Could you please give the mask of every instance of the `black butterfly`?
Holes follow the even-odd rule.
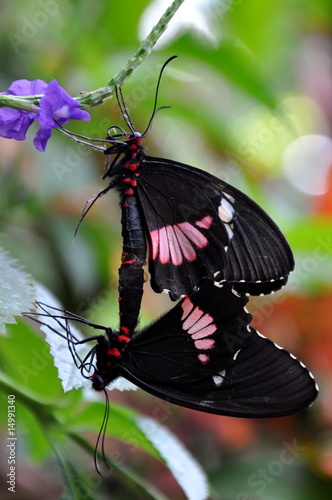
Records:
[[[149,247],[149,268],[152,288],[155,292],[168,291],[173,300],[190,293],[202,278],[210,278],[221,283],[225,281],[232,283],[237,292],[257,295],[270,293],[279,289],[287,282],[287,277],[294,267],[292,252],[284,236],[267,214],[253,201],[241,192],[215,176],[193,167],[171,160],[145,155],[142,140],[150,127],[152,119],[157,111],[156,104],[147,129],[142,135],[136,132],[128,114],[121,92],[117,89],[118,102],[123,116],[130,130],[127,134],[120,126],[111,127],[114,133],[109,135],[107,139],[112,145],[103,152],[108,156],[105,177],[113,178],[110,183],[84,210],[82,218],[97,199],[113,188],[118,188],[121,197],[122,221],[129,244],[129,260],[139,266],[144,260],[142,239],[147,239]],[[126,208],[133,197],[140,221],[128,215]],[[137,259],[130,246],[134,247],[139,240],[140,251]],[[135,232],[138,222],[144,233],[137,238]],[[161,71],[157,87],[156,100],[162,72],[168,60]],[[108,160],[113,156],[113,162]]]
[[[85,319],[70,314],[60,315],[41,304],[44,313],[40,316],[53,316],[64,332],[53,330],[66,338],[72,350],[75,344],[96,340],[96,344],[85,359],[78,364],[83,375],[92,380],[92,386],[97,390],[102,390],[120,375],[148,392],[173,403],[206,412],[239,417],[277,417],[292,414],[305,409],[315,400],[318,390],[312,375],[300,361],[249,326],[252,317],[245,308],[248,299],[237,294],[230,284],[225,283],[220,287],[215,286],[211,280],[203,280],[198,291],[183,299],[172,309],[149,327],[135,333],[132,338],[103,326],[90,323]],[[99,335],[80,341],[72,336],[69,323],[71,319],[105,331],[105,335]]]

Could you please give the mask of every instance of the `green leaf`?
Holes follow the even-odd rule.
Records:
[[[136,420],[140,415],[134,410],[117,404],[111,403],[110,408],[109,418],[106,431],[106,435],[123,441],[129,445],[131,450],[139,449],[160,460],[161,456],[157,449],[140,428]],[[76,413],[73,409],[66,423],[66,428],[68,432],[77,434],[84,432],[99,432],[104,417],[105,409],[105,403],[100,402],[96,402],[84,408],[80,407]]]
[[[1,348],[0,357],[2,370],[12,378],[14,384],[16,380],[19,386],[23,387],[25,392],[28,390],[39,396],[46,396],[48,401],[52,398],[56,399],[62,392],[61,386],[57,377],[57,373],[51,356],[49,352],[49,348],[42,337],[38,336],[34,330],[27,324],[21,320],[17,320],[17,325],[11,325],[7,326],[9,336],[1,339]]]
[[[12,259],[6,252],[0,249],[0,329],[0,333],[4,333],[5,329],[5,324],[12,324],[16,322],[13,316],[20,315],[22,311],[29,310],[34,307],[34,289],[32,283],[32,278],[23,269],[16,260]]]
[[[84,472],[83,472],[75,467],[75,462],[68,457],[66,452],[62,446],[53,438],[51,438],[53,445],[54,451],[55,451],[67,485],[67,489],[65,494],[62,498],[62,500],[75,500],[79,499],[90,500],[94,500],[85,484],[84,478],[85,478]]]
[[[121,489],[127,489],[131,492],[135,493],[135,499],[150,500],[170,500],[152,484],[140,476],[128,466],[121,464],[109,457],[106,458],[112,468],[103,473],[103,477],[108,477],[110,472],[112,477],[123,485]],[[72,440],[76,443],[83,449],[87,451],[91,456],[94,455],[94,447],[88,442],[76,434],[71,436]],[[104,460],[100,452],[98,454],[99,460]]]

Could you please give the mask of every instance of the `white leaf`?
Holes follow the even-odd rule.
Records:
[[[116,379],[107,386],[107,389],[110,390],[116,389],[120,391],[132,390],[136,390],[139,388],[131,382],[122,377],[119,377]]]
[[[39,319],[46,325],[41,325],[41,329],[45,334],[46,341],[50,346],[50,351],[54,359],[54,364],[58,370],[59,377],[61,380],[63,388],[65,392],[73,389],[77,389],[81,387],[91,387],[91,381],[84,378],[75,364],[71,354],[67,343],[65,339],[50,329],[52,328],[64,335],[66,334],[65,329],[61,329],[57,321],[50,316],[40,316]],[[53,294],[41,284],[36,284],[36,300],[51,307],[54,307],[62,310],[63,307]],[[91,346],[84,344],[75,345],[75,349],[82,360],[85,357],[91,348]],[[71,333],[79,340],[83,340],[84,337],[77,327],[71,323]],[[50,314],[54,314],[55,311],[49,310]],[[38,308],[37,312],[45,312]]]
[[[208,498],[208,486],[206,474],[198,463],[184,447],[180,441],[166,428],[154,420],[147,417],[136,417],[135,421],[137,425],[163,457],[168,467],[179,484],[187,496],[188,500],[204,500]]]
[[[33,285],[33,281],[29,274],[24,271],[18,262],[10,257],[4,250],[0,249],[0,333],[5,333],[5,324],[15,324],[16,322],[13,316],[17,315],[21,315],[22,312],[33,309],[35,297],[35,291]]]
[[[41,326],[41,330],[45,333],[46,340],[50,347],[50,351],[54,359],[54,364],[57,369],[63,388],[65,392],[73,389],[77,389],[84,387],[91,390],[85,393],[85,400],[98,400],[96,391],[91,389],[91,380],[84,378],[75,364],[67,343],[65,339],[50,329],[52,328],[64,335],[66,334],[65,329],[61,327],[57,321],[50,316],[40,316],[39,319],[46,324]],[[36,284],[36,300],[48,306],[57,308],[63,310],[63,306],[50,291],[40,284]],[[137,390],[135,385],[121,377],[119,377],[108,386],[109,390],[116,389],[121,391],[126,390]],[[83,360],[93,346],[93,342],[75,345],[75,349],[80,358]],[[75,336],[77,340],[83,340],[85,337],[72,320],[70,324],[71,333]],[[54,310],[48,309],[50,314],[54,314]],[[37,312],[44,312],[39,308]]]

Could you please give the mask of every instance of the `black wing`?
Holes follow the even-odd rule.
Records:
[[[287,281],[287,277],[294,267],[294,261],[289,245],[280,230],[267,214],[252,200],[238,190],[210,174],[190,166],[164,159],[145,156],[141,161],[143,168],[136,188],[146,223],[150,249],[149,254],[149,268],[151,275],[151,285],[156,292],[168,290],[172,299],[177,299],[182,295],[190,293],[203,277],[213,278],[219,282],[226,281],[233,283],[236,291],[256,295],[270,293],[282,287]]]
[[[134,383],[148,392],[179,405],[207,412],[240,417],[275,417],[296,413],[308,407],[317,396],[317,388],[313,377],[303,364],[289,353],[258,333],[248,325],[252,316],[244,309],[247,299],[234,294],[230,285],[224,284],[222,288],[216,288],[210,280],[204,280],[199,291],[184,299],[168,313],[155,323],[135,336],[124,353],[121,362],[121,374]]]

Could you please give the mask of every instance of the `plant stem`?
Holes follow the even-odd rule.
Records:
[[[27,111],[32,112],[37,112],[39,109],[38,105],[36,105],[39,101],[38,97],[34,96],[22,96],[4,95],[0,95],[0,108],[5,107]],[[33,101],[37,103],[33,105]]]
[[[113,95],[115,85],[119,85],[124,83],[149,54],[162,34],[164,33],[170,21],[176,12],[185,0],[174,0],[151,31],[149,35],[143,40],[135,53],[128,61],[122,70],[107,82],[105,86],[90,92],[84,92],[75,98],[80,104],[80,108],[88,108],[102,103]],[[38,111],[37,106],[41,96],[22,96],[0,95],[0,107],[6,107],[28,111]]]
[[[149,54],[160,37],[164,32],[175,13],[185,0],[175,0],[168,8],[158,22],[152,29],[149,35],[144,39],[135,53],[128,61],[124,68],[116,75],[103,87],[94,91],[92,91],[77,98],[76,99],[81,103],[82,107],[96,105],[102,103],[114,93],[114,86],[124,83],[134,71],[144,60]]]

